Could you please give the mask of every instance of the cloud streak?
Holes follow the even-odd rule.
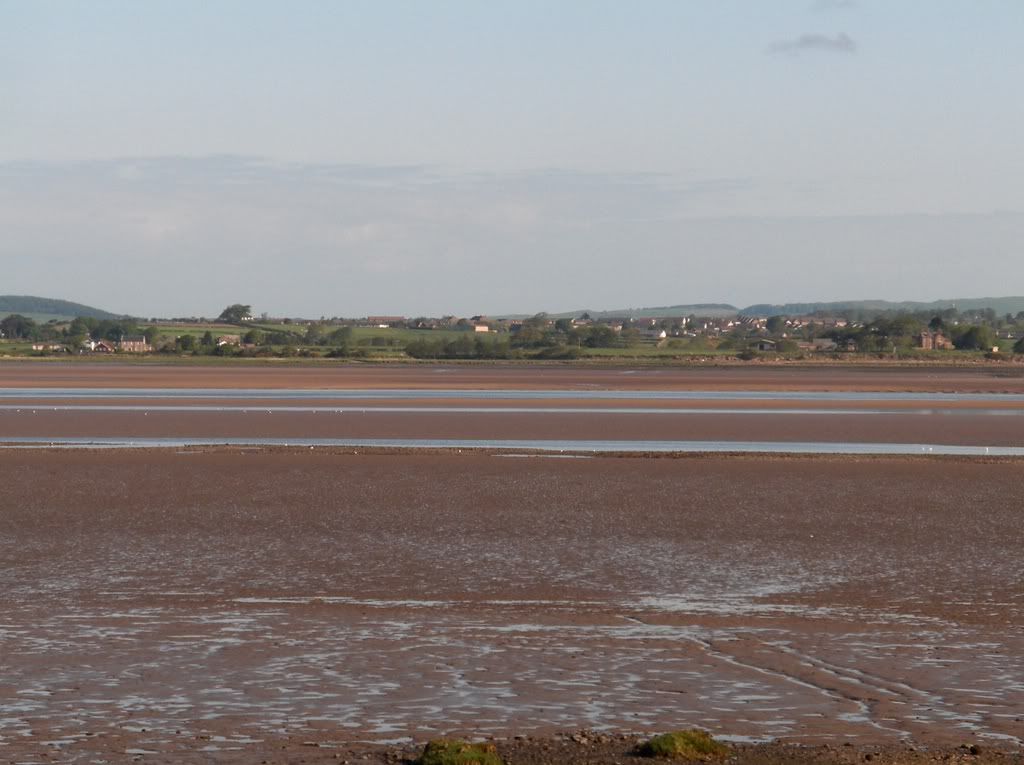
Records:
[[[94,162],[0,163],[0,261],[7,292],[59,296],[134,315],[215,315],[224,305],[240,301],[275,314],[308,316],[524,312],[587,306],[655,305],[722,300],[735,303],[784,302],[798,293],[837,300],[835,274],[856,261],[861,267],[840,285],[844,293],[904,299],[944,294],[990,294],[992,272],[1021,279],[1019,243],[1024,240],[1024,215],[851,216],[847,188],[829,176],[817,187],[793,191],[771,179],[664,173],[598,173],[556,168],[521,172],[447,171],[444,167],[284,163],[256,157],[121,158]],[[976,269],[964,251],[986,252],[987,269]],[[892,209],[893,200],[872,195],[874,209]],[[891,293],[879,294],[877,275],[884,270]],[[931,274],[923,294],[917,276],[923,267]]]
[[[276,312],[316,315],[364,315],[368,313],[477,313],[525,305],[527,312],[568,299],[562,292],[589,268],[598,286],[603,242],[609,230],[662,230],[681,216],[732,208],[732,201],[752,186],[746,178],[684,176],[658,172],[589,172],[558,168],[516,172],[451,172],[439,167],[276,162],[266,158],[221,156],[120,158],[105,161],[0,163],[0,257],[10,291],[74,295],[87,302],[141,315],[207,315],[222,303],[242,300]],[[516,274],[488,280],[480,264],[503,264]],[[539,285],[535,275],[558,260],[558,277]],[[614,263],[624,256],[617,247],[603,256]],[[660,242],[652,250],[668,251]]]
[[[857,50],[857,43],[844,32],[833,36],[816,33],[805,33],[794,39],[790,40],[777,41],[769,46],[768,53],[776,55],[799,55],[805,53],[814,53],[818,52],[827,53],[854,54]]]

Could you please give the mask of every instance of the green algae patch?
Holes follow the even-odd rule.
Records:
[[[715,740],[709,733],[698,729],[692,729],[667,733],[656,736],[638,747],[637,753],[642,756],[688,760],[708,760],[724,757],[729,754],[729,748],[724,744]]]
[[[503,761],[498,754],[493,744],[474,744],[459,740],[440,739],[428,742],[421,756],[416,761],[417,765],[503,765]]]

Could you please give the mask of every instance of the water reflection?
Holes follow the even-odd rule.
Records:
[[[984,446],[939,444],[748,441],[629,440],[427,439],[218,437],[211,438],[37,437],[0,438],[0,448],[44,447],[63,448],[176,448],[212,446],[291,447],[324,447],[396,449],[502,450],[553,453],[759,453],[785,454],[993,456],[1024,456],[1024,446]]]

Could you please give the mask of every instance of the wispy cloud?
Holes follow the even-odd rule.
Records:
[[[517,172],[453,171],[444,167],[280,162],[265,158],[223,155],[204,157],[130,157],[83,162],[0,162],[0,255],[5,282],[28,294],[46,288],[70,295],[96,272],[112,274],[77,295],[94,303],[140,314],[206,313],[241,292],[251,304],[319,315],[446,311],[481,312],[482,284],[474,281],[481,260],[521,264],[516,276],[493,280],[491,306],[524,294],[542,299],[531,276],[557,256],[563,275],[550,283],[549,304],[565,301],[556,284],[571,284],[604,247],[613,262],[621,256],[601,239],[610,231],[662,231],[682,217],[730,212],[752,185],[752,179],[652,172],[597,172],[552,168]],[[657,253],[673,251],[658,243]]]
[[[820,12],[825,11],[848,10],[858,7],[858,0],[815,0],[811,7],[811,10]]]
[[[0,253],[5,289],[24,294],[59,294],[120,312],[142,315],[212,315],[229,303],[243,301],[270,312],[304,316],[526,312],[576,306],[664,305],[694,301],[783,302],[794,289],[835,300],[833,275],[856,260],[865,266],[841,284],[844,292],[877,294],[875,272],[896,269],[885,297],[916,297],[909,289],[922,266],[930,269],[929,291],[986,294],[993,272],[1021,279],[1019,243],[1024,240],[1024,216],[850,215],[851,190],[840,179],[824,174],[821,186],[789,189],[769,179],[670,173],[597,173],[558,168],[517,172],[454,172],[441,167],[282,163],[259,157],[209,157],[118,158],[103,162],[0,163]],[[986,254],[988,270],[980,270],[960,256],[965,241]],[[891,210],[895,198],[873,193],[867,204]],[[742,285],[729,275],[744,272]]]
[[[853,54],[857,52],[857,44],[851,37],[844,33],[840,33],[834,36],[815,33],[805,33],[794,39],[790,40],[777,41],[769,46],[768,52],[777,55],[797,55],[807,52],[821,52],[830,53]]]

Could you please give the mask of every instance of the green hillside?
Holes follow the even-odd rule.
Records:
[[[813,314],[818,312],[833,313],[861,312],[868,314],[876,314],[888,312],[917,312],[936,311],[951,308],[963,311],[991,308],[998,315],[1009,313],[1014,314],[1024,310],[1024,297],[1008,297],[962,298],[925,302],[905,301],[897,302],[881,300],[864,300],[829,302],[773,304],[756,304],[742,309],[741,314],[752,316],[765,316],[780,315],[793,316]]]
[[[12,314],[19,314],[34,318],[46,316],[45,320],[54,319],[70,319],[80,316],[101,319],[116,319],[121,317],[115,314],[85,305],[64,300],[31,296],[0,295],[0,317]]]
[[[735,316],[738,312],[737,307],[727,304],[713,303],[659,306],[636,308],[627,308],[611,310],[581,310],[549,314],[550,318],[577,318],[585,314],[596,320],[612,318],[666,318],[696,316],[704,318],[715,318]],[[525,318],[525,316],[518,316],[515,318]]]

